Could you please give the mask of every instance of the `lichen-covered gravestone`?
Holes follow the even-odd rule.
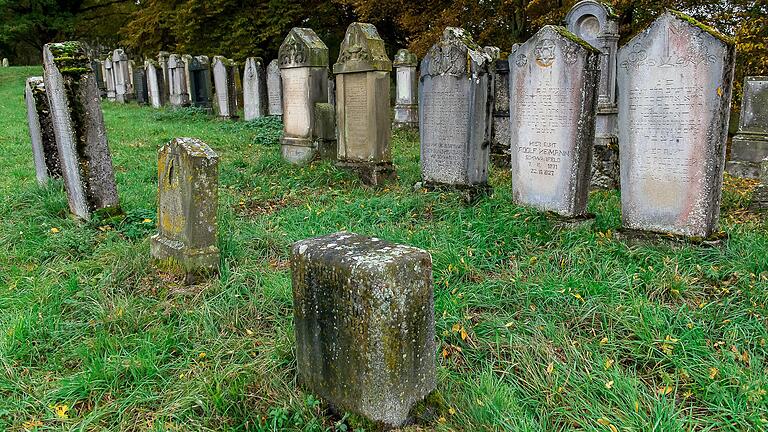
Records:
[[[162,71],[162,75],[163,79],[162,81],[163,85],[162,91],[163,95],[163,104],[167,104],[170,99],[170,86],[169,63],[169,59],[170,53],[163,51],[159,51],[157,58],[157,63]]]
[[[170,98],[170,104],[175,107],[183,107],[189,105],[189,95],[187,86],[186,71],[185,63],[178,54],[171,54],[168,59],[168,67]]]
[[[599,68],[601,73],[598,90],[598,105],[595,123],[595,142],[594,142],[591,186],[597,188],[615,189],[619,183],[619,169],[617,117],[618,109],[616,102],[616,58],[619,38],[618,25],[619,18],[608,5],[596,0],[582,0],[574,5],[565,18],[567,29],[601,51],[601,55]]]
[[[297,367],[300,384],[327,401],[336,412],[352,411],[387,427],[398,427],[409,421],[409,411],[435,388],[435,335],[433,290],[431,258],[427,251],[346,232],[341,232],[322,237],[300,241],[293,245],[291,259]]]
[[[269,115],[282,116],[282,83],[279,65],[277,58],[268,64],[266,73],[267,75],[268,110]]]
[[[704,238],[716,233],[719,214],[734,65],[734,45],[725,37],[680,12],[667,11],[619,50],[619,124],[622,216],[626,229]]]
[[[421,174],[426,185],[447,185],[481,191],[487,187],[492,108],[490,57],[476,44],[464,29],[449,27],[444,30],[441,40],[430,48],[421,63],[419,96],[421,151]]]
[[[387,56],[383,41],[372,24],[362,23],[352,23],[348,28],[340,49],[339,57],[332,70],[336,76],[336,115],[338,123],[338,166],[355,169],[360,175],[363,182],[370,185],[377,185],[387,180],[396,178],[391,152],[390,93],[390,73],[393,65]]]
[[[153,108],[161,108],[166,102],[164,89],[165,87],[163,72],[160,66],[153,60],[149,59],[145,61],[145,72],[147,80],[147,89],[149,101]]]
[[[233,61],[220,56],[215,56],[213,62],[213,77],[215,90],[216,110],[219,117],[227,119],[238,119],[237,92],[235,85],[236,65]]]
[[[585,217],[589,186],[597,97],[600,52],[564,28],[557,26],[545,26],[525,43],[519,46],[510,65],[510,122],[512,190],[515,202],[552,212],[567,218]]]
[[[731,148],[731,159],[726,166],[728,172],[736,177],[758,178],[760,173],[761,161],[768,156],[768,76],[749,76],[744,78],[742,105],[738,132],[733,138]]]
[[[202,108],[212,113],[212,95],[211,78],[210,63],[207,56],[183,56],[186,68],[186,76],[189,93],[190,105],[197,107]]]
[[[112,58],[112,62],[115,80],[115,100],[119,103],[125,103],[134,99],[134,93],[131,85],[131,81],[128,61],[128,57],[122,49],[117,49],[113,51]]]
[[[393,128],[418,128],[419,117],[418,116],[418,81],[419,77],[417,72],[418,60],[415,54],[406,49],[399,49],[394,59],[393,64],[396,70],[396,89]]]
[[[107,94],[107,99],[110,101],[115,101],[116,99],[115,77],[115,73],[112,60],[111,59],[111,55],[104,60],[105,78],[105,82]]]
[[[49,178],[61,178],[61,171],[58,153],[46,90],[42,77],[31,77],[26,80],[25,95],[27,107],[27,116],[35,167],[36,177],[38,184],[45,185]]]
[[[243,78],[244,119],[248,121],[268,115],[267,84],[266,75],[263,65],[262,59],[258,57],[249,57],[245,63]]]
[[[328,101],[328,48],[312,29],[305,28],[293,28],[289,33],[280,47],[278,59],[282,83],[283,136],[281,140],[281,150],[283,157],[289,162],[295,164],[305,164],[319,156],[325,158],[335,158],[336,151],[335,128],[335,121],[332,108]]]
[[[106,216],[120,213],[119,202],[97,85],[83,48],[79,42],[47,43],[43,49],[44,79],[64,182],[67,193],[70,211],[78,218],[88,220],[96,211]]]
[[[200,277],[216,272],[219,267],[218,231],[217,224],[218,189],[218,156],[206,143],[194,138],[175,138],[161,148],[158,153],[158,233],[151,238],[151,255],[160,262],[161,268],[176,272],[186,277],[187,282],[193,282]]]

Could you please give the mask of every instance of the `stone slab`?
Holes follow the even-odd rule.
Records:
[[[27,107],[27,116],[36,174],[37,183],[44,186],[50,178],[61,178],[61,170],[51,114],[43,77],[31,77],[26,80],[25,91],[25,99]]]

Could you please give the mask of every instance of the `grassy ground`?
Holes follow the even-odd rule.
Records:
[[[424,420],[410,430],[573,430],[614,431],[763,430],[768,428],[767,362],[768,224],[743,209],[749,198],[745,184],[729,181],[724,197],[722,227],[731,238],[721,247],[662,244],[629,245],[614,236],[621,223],[618,192],[592,193],[589,209],[597,215],[592,225],[566,228],[539,212],[511,204],[509,175],[497,169],[492,173],[493,196],[466,207],[458,194],[413,192],[412,186],[419,178],[417,136],[406,133],[395,134],[394,153],[400,181],[381,191],[364,188],[354,177],[323,162],[299,169],[282,162],[277,143],[280,125],[272,119],[251,124],[220,122],[189,112],[175,113],[104,103],[104,112],[126,221],[117,225],[79,224],[69,217],[61,183],[42,188],[35,183],[22,95],[24,77],[41,72],[35,68],[0,68],[0,430],[353,430],[348,418],[331,418],[316,399],[296,387],[288,250],[293,241],[344,229],[425,248],[433,254],[439,358],[437,387],[445,403],[434,418]],[[177,135],[200,137],[221,154],[220,239],[222,270],[219,279],[189,289],[152,268],[148,237],[155,231],[156,149]]]

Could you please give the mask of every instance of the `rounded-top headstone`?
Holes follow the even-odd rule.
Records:
[[[293,27],[279,48],[278,60],[280,68],[317,67],[327,67],[329,63],[328,48],[312,29],[305,28]]]
[[[392,63],[387,56],[384,43],[373,24],[355,22],[349,25],[340,49],[340,53],[337,62],[333,67],[334,74],[374,71],[392,71]]]
[[[610,6],[599,1],[593,0],[582,0],[571,8],[565,18],[566,25],[572,32],[592,45],[598,46],[597,42],[599,37],[606,35],[618,35],[618,17]]]
[[[113,51],[112,58],[113,61],[125,61],[129,60],[123,49],[117,49]]]
[[[416,67],[418,64],[418,60],[417,56],[413,53],[406,49],[399,49],[393,61],[393,67]]]

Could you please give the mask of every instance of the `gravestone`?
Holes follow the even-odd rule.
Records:
[[[217,113],[220,118],[231,119],[238,119],[237,92],[235,86],[235,80],[236,68],[234,62],[221,56],[215,56],[213,62],[213,77],[215,88],[215,96]]]
[[[751,178],[759,178],[761,161],[768,156],[768,76],[749,76],[744,78],[742,105],[738,132],[733,138],[731,148],[731,159],[726,166],[729,173],[733,176]]]
[[[722,35],[679,12],[667,11],[619,50],[618,57],[620,163],[622,212],[623,225],[626,229],[705,238],[717,232],[734,64],[734,45]]]
[[[38,184],[45,185],[49,178],[61,178],[61,171],[57,147],[45,85],[42,77],[31,77],[26,80],[25,93],[25,98],[27,106],[27,116],[35,167],[36,177]]]
[[[393,128],[418,128],[418,75],[417,71],[418,61],[417,56],[406,49],[399,49],[394,59],[393,65],[396,70],[396,89]]]
[[[212,97],[210,64],[207,56],[183,56],[185,59],[187,78],[189,92],[190,104],[193,106],[206,109],[207,111],[212,112]]]
[[[582,0],[573,6],[565,18],[567,29],[601,51],[600,66],[601,75],[599,84],[597,116],[595,122],[595,140],[594,144],[591,185],[595,188],[616,189],[619,183],[618,126],[618,117],[616,75],[617,65],[616,58],[619,38],[618,23],[619,18],[608,5],[596,0]]]
[[[510,63],[509,59],[497,59],[494,65],[495,69],[494,80],[494,99],[492,127],[491,146],[490,150],[491,158],[495,165],[502,167],[509,167],[511,159],[510,148],[510,128],[509,109],[510,103],[509,80]],[[515,52],[519,44],[513,44],[509,58],[513,58]]]
[[[332,71],[328,70],[328,81],[327,85],[328,93],[328,102],[335,110],[336,102],[336,92],[335,79],[333,75]]]
[[[760,182],[752,192],[752,201],[750,205],[750,209],[756,211],[763,211],[768,210],[768,156],[758,164],[759,168],[759,173],[758,178]]]
[[[501,57],[501,51],[499,47],[491,46],[485,46],[484,48],[483,46],[483,51],[490,59],[492,65],[497,59],[498,61]]]
[[[90,62],[97,84],[101,99],[106,98],[107,91],[103,73],[103,62],[99,60],[95,59]]]
[[[281,140],[281,153],[288,162],[295,164],[304,164],[319,156],[325,158],[335,158],[336,147],[333,110],[328,103],[328,49],[312,29],[295,27],[291,30],[280,47],[278,60],[282,82],[282,90],[283,136]]]
[[[133,99],[133,90],[129,79],[130,74],[129,70],[128,57],[122,49],[117,49],[113,51],[112,58],[112,62],[115,79],[115,100],[119,103],[125,103]]]
[[[2,67],[9,67],[9,60],[7,58],[3,58],[2,61]]]
[[[275,60],[271,61],[267,67],[267,82],[268,104],[268,114],[271,115],[282,116],[282,85],[279,65],[276,58]]]
[[[189,106],[189,95],[187,87],[186,70],[185,63],[178,54],[170,54],[168,61],[168,68],[170,96],[170,104],[175,107],[180,107]]]
[[[146,72],[144,68],[132,67],[133,73],[132,71],[133,80],[132,80],[135,96],[136,102],[140,105],[147,105],[149,101],[147,78]]]
[[[161,108],[166,102],[164,90],[165,86],[163,72],[160,66],[153,60],[149,59],[145,61],[145,72],[147,79],[147,89],[149,102],[153,108]]]
[[[291,262],[298,381],[311,392],[326,400],[337,413],[354,412],[388,428],[402,426],[408,422],[410,410],[436,388],[434,305],[431,256],[424,250],[345,232],[296,242],[292,247]]]
[[[160,68],[162,72],[162,80],[163,86],[162,91],[163,97],[162,95],[163,104],[169,103],[170,97],[170,86],[169,63],[169,59],[170,53],[163,51],[159,51],[157,58],[157,63]]]
[[[262,59],[255,57],[249,57],[245,63],[243,78],[243,88],[244,112],[245,120],[251,120],[268,115],[267,81]]]
[[[490,73],[491,59],[472,39],[466,31],[460,28],[447,27],[438,42],[430,48],[421,63],[420,74],[419,103],[421,155],[421,171],[423,180],[427,186],[446,185],[481,192],[487,189],[489,150],[492,114],[491,77]]]
[[[188,283],[193,283],[198,278],[217,272],[219,265],[218,231],[217,222],[218,194],[218,167],[219,157],[206,143],[194,138],[175,138],[158,150],[158,213],[157,217],[158,233],[151,238],[151,255],[160,262],[162,268],[180,273],[186,277]]]
[[[390,91],[390,73],[392,64],[387,56],[383,40],[379,36],[376,29],[372,24],[362,23],[352,23],[348,28],[340,49],[338,60],[333,67],[333,71],[336,76],[336,115],[338,123],[338,165],[356,170],[360,175],[363,182],[370,185],[377,185],[396,176],[391,154]]]
[[[545,26],[530,39],[518,47],[514,54],[514,62],[510,64],[510,143],[513,200],[521,204],[552,212],[567,218],[579,218],[587,216],[587,205],[594,134],[594,126],[598,96],[600,51],[560,26]]]
[[[70,211],[78,218],[88,221],[95,212],[105,215],[120,214],[119,202],[97,85],[83,48],[79,42],[47,43],[43,49],[44,79],[57,146],[62,174],[67,193]]]
[[[114,102],[116,99],[115,72],[113,67],[113,63],[110,56],[104,60],[105,76],[105,82],[107,93],[107,99]]]

